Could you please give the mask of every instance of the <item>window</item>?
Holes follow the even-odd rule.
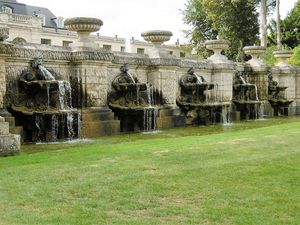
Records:
[[[51,45],[51,40],[49,39],[41,39],[41,44],[47,45]]]
[[[169,51],[169,54],[172,55],[173,55],[173,51]]]
[[[12,8],[8,6],[2,5],[0,8],[0,12],[5,13],[11,13],[9,14],[13,13],[13,9]]]
[[[70,47],[70,44],[74,43],[71,41],[63,41],[62,44],[63,47]]]
[[[123,46],[121,46],[120,50],[121,52],[125,52],[125,47]]]
[[[103,45],[103,49],[107,51],[111,51],[112,47],[111,45]]]
[[[180,52],[180,57],[183,58],[187,55],[183,52]]]
[[[137,54],[144,54],[145,50],[144,48],[137,48]]]

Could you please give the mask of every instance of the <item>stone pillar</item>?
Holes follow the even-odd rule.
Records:
[[[4,101],[6,90],[6,72],[5,63],[5,59],[3,55],[0,55],[0,109],[3,109],[4,105]]]
[[[297,68],[296,72],[297,72],[295,77],[296,81],[295,85],[296,89],[295,94],[296,110],[296,114],[299,115],[300,113],[300,68]]]
[[[0,156],[5,156],[14,155],[18,153],[20,149],[20,135],[16,135],[12,134],[9,133],[9,123],[4,121],[6,120],[4,118],[0,116]]]
[[[245,54],[249,55],[253,58],[247,62],[246,71],[250,71],[250,76],[249,76],[247,81],[252,84],[256,84],[258,93],[258,100],[266,102],[268,99],[268,81],[267,72],[268,68],[267,67],[260,58],[260,55],[264,53],[266,49],[265,47],[261,46],[247,46],[243,49],[245,53]]]
[[[108,62],[94,61],[82,61],[80,62],[76,62],[73,69],[72,80],[78,83],[78,90],[82,91],[81,102],[83,107],[102,107],[106,106],[107,102],[108,83],[107,79],[108,69]]]
[[[295,115],[296,113],[296,108],[297,104],[296,99],[296,81],[297,69],[292,66],[288,63],[288,61],[291,57],[293,53],[290,51],[276,51],[275,50],[274,55],[278,60],[279,62],[276,67],[277,67],[279,85],[282,86],[288,87],[285,91],[285,97],[289,100],[293,100],[294,102],[290,104],[289,109],[289,114],[291,115]]]
[[[154,66],[149,70],[148,77],[148,82],[152,84],[157,92],[161,95],[163,96],[166,101],[166,105],[174,107],[176,107],[176,98],[178,90],[178,79],[176,71],[177,67],[175,66],[164,66],[160,65],[162,66]]]
[[[229,103],[231,104],[233,93],[233,77],[235,73],[235,64],[229,61],[227,62],[213,64],[213,72],[211,78],[211,82],[218,84],[218,90],[220,98],[220,101],[224,103]]]

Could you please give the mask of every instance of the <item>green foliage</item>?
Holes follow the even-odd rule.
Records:
[[[298,1],[295,5],[295,6],[285,19],[281,20],[281,40],[283,45],[290,48],[294,48],[299,45],[300,45],[300,1]],[[276,22],[275,20],[271,20],[268,26],[268,29],[269,33],[268,38],[269,46],[276,45],[277,45],[277,39]]]
[[[22,151],[34,148],[46,151],[29,155],[23,153],[19,156],[0,159],[0,225],[89,225],[95,224],[136,225],[176,225],[225,224],[248,225],[252,224],[277,225],[292,225],[299,224],[299,200],[300,192],[299,185],[300,175],[299,171],[300,159],[300,118],[283,119],[270,120],[225,126],[202,127],[185,129],[174,129],[156,134],[123,135],[112,137],[103,137],[99,140],[83,144],[30,145],[22,146]]]
[[[209,51],[204,47],[203,43],[205,40],[216,39],[218,34],[217,32],[213,27],[212,23],[207,17],[207,13],[205,9],[203,7],[202,0],[189,0],[185,10],[183,11],[184,17],[184,22],[192,27],[192,29],[188,31],[187,35],[190,39],[190,41],[195,49],[196,49],[197,53],[203,57],[207,57],[209,53]]]
[[[300,67],[300,45],[298,46],[297,47],[293,49],[293,55],[291,59],[290,58],[290,63],[294,66]]]
[[[283,20],[281,25],[282,35],[282,44],[286,45],[292,48],[294,48],[300,44],[300,1],[298,1],[295,5],[295,6],[285,19]]]
[[[257,40],[257,36],[259,32],[258,19],[258,15],[256,11],[256,0],[190,0],[184,13],[186,23],[192,26],[192,30],[190,32],[191,39],[195,46],[199,47],[204,40],[215,38],[217,33],[223,38],[228,40],[232,43],[229,51],[226,52],[231,59],[241,60],[242,54],[241,54],[243,46],[248,45],[253,45]]]
[[[266,52],[260,57],[263,59],[264,63],[265,63],[270,66],[271,66],[275,65],[277,61],[275,57],[274,56],[274,51],[278,50],[277,49],[277,47],[275,46],[270,46],[272,47],[268,47],[266,50]]]

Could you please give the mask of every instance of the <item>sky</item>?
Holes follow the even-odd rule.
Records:
[[[177,37],[181,43],[186,42],[182,30],[186,30],[189,28],[182,20],[183,16],[180,10],[185,9],[185,5],[188,0],[86,0],[82,1],[68,0],[18,0],[19,3],[49,8],[56,16],[61,16],[65,18],[78,16],[95,17],[100,19],[103,21],[103,25],[99,31],[100,35],[109,36],[113,36],[118,35],[119,37],[128,38],[134,37],[136,39],[143,40],[140,35],[143,31],[156,29],[164,30],[168,30],[172,32],[173,36],[170,42],[176,43]],[[282,17],[286,16],[287,12],[291,10],[297,0],[281,0],[281,4],[280,8]]]

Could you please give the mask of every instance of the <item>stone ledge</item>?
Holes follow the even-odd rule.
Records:
[[[20,149],[20,135],[9,134],[7,135],[0,135],[0,156],[6,156],[15,155],[19,153]]]
[[[8,135],[9,133],[9,123],[8,122],[4,122],[0,121],[0,135]]]

